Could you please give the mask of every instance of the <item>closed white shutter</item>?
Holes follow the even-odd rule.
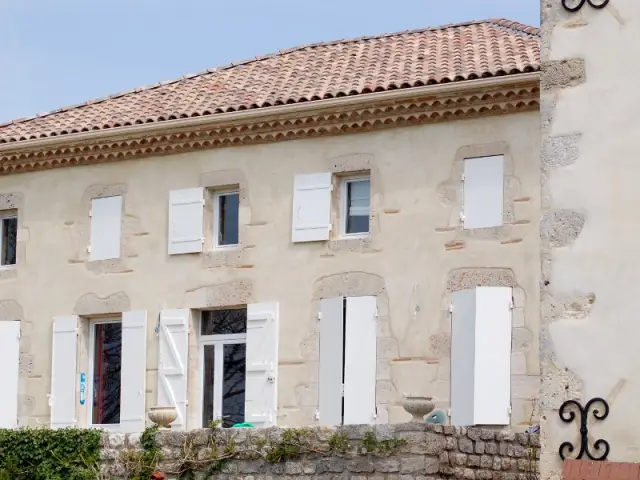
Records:
[[[204,188],[199,187],[187,189],[170,191],[169,206],[168,254],[181,254],[202,252],[204,240],[203,234],[204,208]]]
[[[457,426],[478,425],[508,425],[510,421],[510,409],[511,399],[510,376],[512,321],[512,289],[508,287],[477,287],[476,289],[454,292],[453,297],[451,371],[451,396],[452,424]]]
[[[465,229],[482,228],[501,226],[503,222],[504,172],[504,156],[493,156],[464,159],[464,204],[463,209]]]
[[[332,177],[331,173],[318,173],[316,174],[296,175],[294,181],[292,220],[292,242],[304,242],[328,240],[331,229],[331,221],[330,217],[331,205]]]
[[[120,427],[122,432],[141,432],[145,430],[146,404],[146,364],[147,342],[147,311],[130,311],[122,313],[122,346],[121,369],[121,390]]]
[[[476,314],[476,289],[457,291],[452,293],[452,303],[453,309],[452,313],[451,364],[451,424],[458,426],[468,426],[474,424],[474,390],[475,340],[476,324],[475,320]]]
[[[344,323],[344,297],[338,297],[321,300],[320,309],[321,315],[320,324],[319,380],[319,423],[323,426],[334,426],[342,424],[342,394]]]
[[[158,386],[158,406],[175,406],[179,416],[171,425],[172,429],[181,430],[186,429],[187,407],[187,388],[188,344],[190,309],[176,309],[174,310],[163,310],[160,315],[159,349]]]
[[[90,240],[91,244],[90,253],[90,260],[93,261],[120,258],[120,253],[122,225],[123,196],[112,196],[114,197],[97,198],[92,200],[91,211],[91,225]]]
[[[78,316],[66,316],[54,317],[53,330],[51,392],[50,396],[51,414],[51,429],[71,427],[76,426],[76,393],[77,361],[76,357]]]
[[[246,382],[245,397],[245,421],[254,424],[257,428],[277,425],[277,388],[278,354],[278,325],[279,310],[277,302],[248,305],[247,312]]]
[[[0,321],[0,366],[0,385],[2,385],[2,395],[0,395],[0,428],[5,429],[17,428],[18,402],[19,363],[20,321]]]
[[[344,424],[368,424],[375,423],[376,405],[376,369],[377,333],[376,310],[376,298],[371,296],[365,297],[347,297],[346,302],[345,353],[344,415]]]

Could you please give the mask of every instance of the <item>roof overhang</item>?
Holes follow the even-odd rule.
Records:
[[[534,72],[402,89],[220,114],[124,127],[7,143],[0,146],[0,175],[29,172],[61,167],[96,164],[228,146],[254,144],[369,131],[392,127],[414,125],[535,110],[539,110],[539,72]]]

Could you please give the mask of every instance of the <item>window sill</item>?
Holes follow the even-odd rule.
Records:
[[[106,432],[119,433],[121,432],[122,425],[120,424],[105,425],[97,424],[90,424],[88,428],[102,430]]]
[[[235,244],[231,245],[227,245],[215,246],[212,250],[212,252],[223,252],[236,250],[240,250],[243,246],[240,244]]]
[[[14,264],[10,265],[0,265],[0,270],[11,270],[17,268],[17,264]]]
[[[366,239],[370,237],[370,232],[365,232],[363,233],[346,234],[342,234],[336,239],[339,240],[349,240]]]

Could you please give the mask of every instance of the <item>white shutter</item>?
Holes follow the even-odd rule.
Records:
[[[2,385],[3,390],[0,396],[0,428],[5,429],[17,428],[18,402],[19,363],[20,321],[0,321],[0,366],[0,385]]]
[[[248,305],[247,312],[246,382],[245,393],[245,421],[254,424],[257,428],[277,425],[277,391],[279,306],[277,302]]]
[[[147,311],[139,311],[122,312],[122,340],[120,427],[122,432],[141,432],[145,430],[146,404],[146,364],[147,342]]]
[[[331,205],[332,177],[331,173],[318,173],[316,174],[296,175],[294,181],[292,220],[292,242],[304,242],[328,240],[331,228],[331,221],[330,217]]]
[[[187,401],[188,342],[190,309],[177,309],[175,310],[163,310],[160,315],[159,349],[158,386],[158,406],[175,406],[179,417],[171,424],[172,429],[181,430],[186,429]]]
[[[187,189],[170,191],[169,206],[169,223],[168,254],[181,254],[202,252],[204,240],[203,233],[204,209],[204,188],[199,187]]]
[[[465,229],[481,228],[501,226],[503,222],[504,170],[504,157],[502,155],[464,159],[464,204],[463,209]]]
[[[320,321],[320,335],[319,342],[320,346],[319,361],[319,421],[321,426],[334,426],[342,424],[342,394],[344,323],[344,297],[337,297],[321,300],[320,307],[321,316]]]
[[[510,421],[510,407],[511,399],[510,376],[512,321],[512,289],[508,287],[478,287],[473,290],[454,292],[453,297],[451,371],[451,394],[452,424],[457,426],[478,425],[508,425]]]
[[[53,328],[51,389],[50,399],[51,411],[51,429],[59,428],[72,427],[76,425],[76,392],[77,362],[76,357],[78,316],[66,316],[54,317]]]
[[[475,289],[456,291],[452,293],[452,303],[453,309],[452,313],[451,364],[451,397],[450,401],[451,409],[451,424],[458,426],[474,425],[474,379],[476,315],[476,293]]]
[[[123,196],[108,197],[93,199],[91,205],[90,260],[93,261],[120,258],[120,253],[122,224]]]
[[[344,415],[344,424],[370,424],[375,423],[376,406],[376,349],[377,342],[376,298],[368,295],[368,297],[347,297],[346,302],[345,355]]]

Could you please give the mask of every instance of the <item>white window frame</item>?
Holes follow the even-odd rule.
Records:
[[[214,191],[212,196],[213,200],[213,248],[216,250],[225,250],[238,248],[240,244],[240,237],[239,210],[238,212],[238,244],[221,245],[218,243],[219,239],[219,225],[221,216],[220,213],[220,197],[237,194],[240,199],[239,189],[229,189],[225,190]],[[238,200],[238,211],[240,208],[240,203]]]
[[[89,364],[87,382],[88,383],[87,388],[87,425],[91,428],[101,429],[107,431],[119,431],[121,424],[93,424],[93,390],[95,366],[95,335],[96,325],[112,323],[118,323],[122,324],[122,317],[110,317],[108,318],[93,319],[89,320]],[[121,381],[121,390],[122,388],[122,379]],[[122,374],[122,366],[121,368],[121,376]]]
[[[348,176],[340,178],[340,206],[339,210],[340,220],[340,237],[345,238],[352,238],[365,237],[370,235],[371,226],[369,222],[369,229],[367,232],[349,233],[346,232],[347,228],[348,206],[347,204],[348,200],[348,184],[368,180],[370,185],[369,208],[371,212],[371,178],[370,174],[362,174],[360,175]]]
[[[217,420],[222,419],[223,375],[224,359],[224,345],[247,344],[247,333],[227,334],[202,335],[202,314],[198,323],[199,351],[199,363],[201,392],[200,393],[199,404],[200,408],[199,421],[202,421],[204,410],[204,394],[206,389],[204,374],[204,346],[214,345],[214,354],[213,413],[213,420]],[[201,428],[208,428],[208,425],[202,425]],[[234,308],[222,309],[220,310],[230,310]]]
[[[0,212],[0,259],[1,261],[2,252],[4,247],[2,243],[3,239],[4,219],[18,219],[18,215],[13,213],[9,214],[3,214],[3,212]],[[17,251],[16,254],[16,263],[4,265],[0,263],[0,269],[11,269],[16,267],[17,263]],[[17,238],[16,239],[16,249],[17,247]],[[17,231],[15,235],[17,236]]]

